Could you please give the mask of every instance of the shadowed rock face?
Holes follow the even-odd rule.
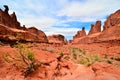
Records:
[[[7,5],[4,5],[5,10],[3,11],[8,14],[9,8]]]
[[[86,36],[85,27],[83,27],[81,31],[78,31],[76,35],[73,37],[74,39],[79,38],[85,36]]]
[[[27,42],[25,41],[29,42],[27,41],[34,42],[46,42],[44,43],[48,42],[47,38],[45,34],[45,33],[40,30],[37,29],[33,27],[27,29],[24,24],[23,28],[22,26],[21,28],[19,21],[18,23],[17,18],[15,12],[12,13],[14,14],[9,15],[8,13],[9,9],[7,5],[4,5],[5,9],[3,12],[0,8],[0,39],[1,41],[5,41],[9,42],[12,41],[14,42],[18,40],[21,40]],[[18,38],[17,35],[18,37],[18,33],[21,37]]]
[[[104,31],[111,27],[115,26],[120,25],[120,10],[117,11],[109,16],[105,22],[104,23],[103,31]]]
[[[54,35],[48,36],[48,39],[49,43],[54,43],[61,44],[65,44],[66,43],[65,40],[64,36],[59,34]]]
[[[101,32],[101,21],[96,21],[96,24],[91,24],[91,28],[88,34],[88,35],[96,33]]]

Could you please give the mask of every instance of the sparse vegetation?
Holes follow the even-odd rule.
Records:
[[[71,50],[73,59],[78,63],[80,64],[84,64],[88,66],[92,65],[93,63],[102,61],[102,57],[101,59],[100,55],[96,54],[89,54],[84,50],[82,50],[78,48],[72,48]]]
[[[15,64],[16,67],[20,67],[23,69],[23,75],[26,77],[37,69],[39,65],[40,67],[41,63],[37,62],[35,59],[35,57],[34,52],[33,52],[30,50],[25,46],[18,42],[16,43],[18,44],[14,45],[14,48],[18,49],[19,53],[19,55],[15,55],[13,58],[10,54],[7,54],[9,53],[3,54],[3,59],[4,57],[5,61],[10,63],[11,62],[16,62]],[[22,64],[22,66],[26,66],[25,67],[21,67]],[[19,63],[23,63],[20,65],[19,64]],[[19,61],[17,62],[15,61]]]
[[[54,52],[54,48],[50,47],[47,47],[41,50],[46,51],[53,53]]]
[[[3,53],[3,55],[2,55],[5,61],[9,63],[11,62],[10,55],[7,53]]]

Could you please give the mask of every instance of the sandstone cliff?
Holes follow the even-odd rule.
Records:
[[[109,16],[105,22],[104,23],[103,30],[101,33],[101,21],[97,21],[96,24],[92,24],[91,27],[90,31],[89,31],[88,35],[87,35],[83,37],[75,38],[73,39],[73,43],[89,43],[104,42],[116,41],[120,40],[120,10],[117,11]]]
[[[113,13],[109,16],[108,17],[106,21],[104,23],[104,28],[103,26],[104,30],[103,31],[111,27],[120,25],[120,10],[118,10],[114,13]]]
[[[96,24],[91,24],[91,28],[88,34],[88,35],[96,33],[101,32],[101,21],[96,21]]]
[[[12,13],[14,14],[9,15],[8,10],[9,12],[9,9],[7,5],[4,5],[5,9],[4,11],[0,9],[0,41],[3,41],[12,42],[10,41],[14,42],[18,40],[20,40],[26,42],[30,41],[31,42],[46,42],[44,43],[48,42],[47,38],[44,32],[35,28],[29,28],[27,29],[24,24],[23,28],[22,26],[21,28],[19,21],[18,23],[17,18],[15,12]],[[19,38],[18,36],[19,34]]]

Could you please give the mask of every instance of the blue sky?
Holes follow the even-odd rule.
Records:
[[[20,25],[26,25],[26,27],[29,27],[34,26],[39,29],[45,32],[47,36],[48,35],[57,34],[61,34],[65,36],[68,39],[72,39],[72,38],[76,33],[79,29],[80,31],[83,26],[87,29],[86,30],[87,34],[90,28],[90,25],[96,22],[96,20],[101,20],[103,24],[104,22],[105,21],[107,16],[112,13],[119,9],[120,9],[120,0],[0,0],[0,8],[3,9],[4,9],[3,6],[4,4],[8,5],[10,9],[9,11],[10,15],[13,11],[15,11],[19,22],[22,24]]]

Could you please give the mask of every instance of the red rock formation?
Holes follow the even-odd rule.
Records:
[[[112,41],[119,41],[120,39],[120,10],[116,11],[115,13],[111,14],[105,22],[103,31],[101,33],[101,27],[100,29],[101,23],[101,21],[97,21],[95,25],[91,25],[91,28],[88,35],[87,36],[76,39],[73,40],[73,43],[89,43],[102,42],[106,42],[110,43]]]
[[[61,44],[65,44],[66,43],[65,39],[63,35],[58,34],[56,35],[48,36],[48,39],[49,43],[54,43]]]
[[[96,21],[96,24],[91,24],[91,28],[88,34],[88,35],[96,33],[101,32],[101,21]]]
[[[104,23],[104,27],[103,31],[113,26],[115,26],[120,25],[120,10],[117,11],[109,16],[105,22]]]
[[[37,42],[48,42],[47,38],[44,32],[42,32],[42,31],[35,28],[31,28],[27,29],[25,26],[21,27],[19,21],[18,23],[17,18],[15,12],[12,13],[14,14],[9,15],[8,12],[9,9],[7,5],[3,6],[5,7],[5,11],[2,11],[0,8],[0,40],[5,41],[9,41],[7,42],[11,41],[15,41],[20,40],[24,41]],[[21,35],[18,39],[18,34]]]
[[[47,37],[43,31],[39,30],[34,27],[30,27],[29,29],[28,27],[28,31],[36,35],[37,35],[38,39],[42,40],[44,42],[48,42]]]
[[[9,9],[7,5],[4,5],[5,9],[5,11],[2,11],[0,8],[0,23],[6,25],[4,26],[8,26],[12,28],[18,28],[19,29],[20,28],[20,24],[17,20],[15,12],[12,13],[14,14],[9,15],[8,13]]]
[[[76,35],[73,37],[74,39],[79,38],[85,36],[86,36],[85,28],[83,27],[81,31],[78,31]]]

